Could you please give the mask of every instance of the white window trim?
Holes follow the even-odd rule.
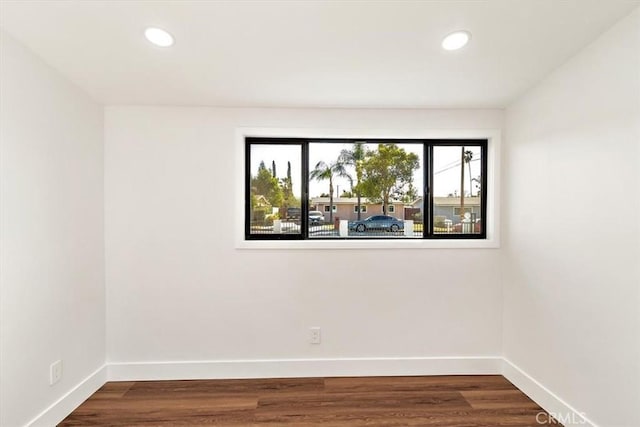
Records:
[[[361,213],[367,213],[367,206],[365,205],[361,205],[360,207]],[[358,206],[356,203],[353,208],[353,213],[358,213]]]
[[[234,231],[237,249],[411,249],[480,248],[500,248],[500,187],[500,159],[501,131],[497,129],[436,129],[422,130],[410,129],[404,130],[320,129],[272,128],[254,128],[245,127],[236,129],[235,195],[235,218]],[[426,139],[488,139],[487,165],[487,235],[487,239],[444,239],[440,240],[411,239],[323,240],[245,240],[244,230],[245,210],[245,137],[319,138]]]

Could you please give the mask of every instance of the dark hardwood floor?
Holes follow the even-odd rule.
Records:
[[[298,427],[319,426],[425,426],[464,427],[561,425],[549,419],[542,409],[502,376],[431,376],[427,377],[382,377],[215,380],[108,382],[64,420],[59,426],[294,426]]]

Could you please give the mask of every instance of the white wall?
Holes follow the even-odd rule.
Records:
[[[498,249],[422,250],[243,250],[235,248],[234,188],[245,172],[236,168],[236,127],[250,127],[394,129],[455,129],[502,128],[503,111],[330,110],[238,109],[135,107],[107,107],[105,117],[106,276],[107,280],[108,360],[115,363],[164,361],[200,361],[254,359],[452,356],[500,356],[501,346],[501,293]],[[308,327],[322,327],[323,343],[317,347],[308,344]]]
[[[0,48],[1,72],[0,134],[1,144],[1,265],[0,302],[1,324],[1,425],[11,427],[25,424],[76,386],[105,363],[104,239],[103,234],[103,109],[2,31]],[[53,386],[49,386],[49,364],[58,359],[63,359],[63,379]]]
[[[640,13],[636,10],[507,109],[503,171],[504,332],[504,353],[507,358],[594,422],[603,426],[640,426],[640,302],[639,298],[640,278],[639,196],[640,171]]]

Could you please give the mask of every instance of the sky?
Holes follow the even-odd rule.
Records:
[[[255,145],[251,146],[251,175],[256,176],[260,162],[264,161],[266,168],[271,169],[273,160],[276,164],[276,174],[279,179],[285,178],[287,173],[287,161],[291,162],[293,189],[295,196],[300,198],[301,164],[301,147],[297,145],[276,144],[270,145]],[[434,196],[441,197],[460,193],[460,175],[461,147],[443,147],[434,147]],[[352,144],[332,143],[310,143],[309,148],[309,166],[311,170],[321,160],[327,163],[335,161],[342,150],[352,148]],[[419,156],[420,168],[414,172],[414,187],[420,191],[423,187],[423,172],[422,167],[423,161],[422,144],[397,144],[402,148]],[[467,147],[466,150],[472,151],[473,157],[470,163],[472,178],[480,178],[480,147]],[[319,181],[313,180],[309,182],[310,197],[316,197],[329,192],[329,186],[328,181]],[[348,178],[334,178],[334,197],[346,190],[350,191],[351,187]],[[469,165],[465,164],[465,193],[469,194]],[[477,194],[477,183],[473,181],[472,194]],[[377,144],[364,144],[369,149],[375,149]],[[355,177],[355,170],[351,167],[351,174]]]
[[[435,146],[433,155],[434,159],[434,181],[433,186],[434,196],[439,197],[445,197],[455,192],[456,196],[460,194],[460,181],[461,147],[458,146],[454,147]],[[481,172],[481,152],[480,147],[466,147],[465,151],[472,151],[472,161],[468,164],[464,164],[465,171],[464,186],[465,194],[469,194],[470,183],[474,185],[471,188],[473,196],[478,193],[477,182],[473,181],[469,183],[469,165],[471,168],[471,177],[479,179]]]
[[[319,143],[309,144],[309,161],[311,170],[321,160],[326,161],[334,161],[343,149],[346,150],[352,149],[353,144],[345,144],[337,143],[333,144]],[[422,188],[423,184],[422,159],[422,153],[423,149],[422,144],[399,144],[399,147],[404,148],[405,151],[415,153],[419,157],[421,167],[414,174],[414,180],[413,185],[417,188]],[[323,193],[328,193],[329,189],[328,181],[310,181],[310,194],[312,198]],[[334,182],[334,187],[336,194],[342,194],[343,191],[351,191],[351,186],[349,180],[345,178],[341,178]],[[377,144],[364,144],[365,148],[372,151],[377,148]],[[351,167],[350,173],[355,179],[355,168]]]

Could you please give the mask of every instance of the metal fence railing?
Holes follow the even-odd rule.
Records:
[[[360,222],[340,220],[338,219],[333,223],[311,224],[309,227],[309,238],[389,238],[422,238],[422,224],[416,224],[410,221],[372,225],[365,225]]]
[[[332,223],[310,223],[308,233],[309,238],[403,238],[422,238],[424,229],[422,222],[404,221],[396,226],[387,226],[376,228],[357,227],[357,223],[349,221],[336,221]],[[286,220],[264,221],[252,221],[250,227],[250,233],[257,235],[286,234],[301,234],[302,230],[299,218]],[[463,224],[459,223],[441,227],[434,227],[434,234],[439,235],[472,234],[479,234],[481,230],[479,223],[473,224]]]
[[[279,220],[271,221],[267,220],[257,221],[252,221],[250,225],[250,233],[259,235],[282,234],[300,234],[301,232],[300,219],[295,220]]]

